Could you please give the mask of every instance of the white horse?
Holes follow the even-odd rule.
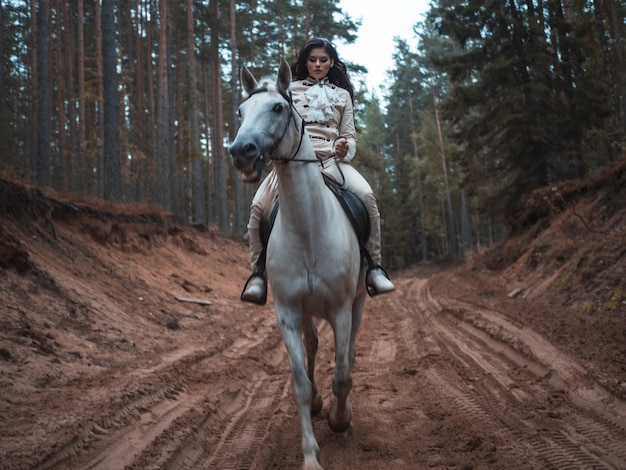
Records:
[[[314,371],[318,340],[314,317],[328,320],[334,332],[335,370],[332,387],[336,399],[328,414],[328,424],[333,431],[342,432],[350,427],[352,413],[349,395],[352,383],[351,373],[355,357],[355,340],[361,321],[366,294],[364,268],[355,231],[337,199],[325,185],[315,154],[304,127],[304,122],[294,107],[289,90],[292,77],[289,65],[282,59],[276,80],[263,80],[259,84],[246,67],[242,70],[241,81],[249,96],[239,109],[241,124],[235,139],[229,149],[236,168],[246,174],[260,170],[268,158],[274,161],[278,183],[279,211],[267,246],[267,271],[273,294],[276,319],[288,353],[292,375],[292,387],[301,419],[304,469],[321,469],[318,459],[319,447],[313,432],[311,417],[322,409],[322,401],[314,382]],[[306,348],[307,364],[305,368],[302,332]]]

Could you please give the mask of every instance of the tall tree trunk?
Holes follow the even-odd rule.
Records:
[[[10,146],[9,142],[12,138],[10,129],[11,125],[9,121],[8,108],[8,94],[3,92],[0,96],[0,164],[9,161],[9,150]],[[4,41],[0,40],[0,89],[7,90],[7,76],[5,63],[6,57],[5,45]],[[0,3],[0,38],[4,38],[6,17],[3,5]]]
[[[546,126],[541,122],[549,122],[557,119],[553,111],[556,107],[553,86],[553,77],[545,77],[542,91],[534,90],[530,83],[534,80],[528,72],[533,69],[532,64],[536,52],[528,52],[528,45],[524,39],[528,34],[534,38],[533,42],[540,43],[543,55],[547,47],[549,31],[547,24],[543,0],[526,0],[527,6],[525,20],[515,6],[515,2],[511,0],[511,11],[515,14],[513,32],[513,45],[518,57],[516,69],[517,81],[524,97],[524,107],[529,110],[540,109],[551,115],[539,118],[536,113],[529,113],[525,139],[533,144],[532,150],[527,153],[531,155],[529,164],[520,165],[529,174],[525,175],[529,181],[528,187],[539,187],[546,180],[549,169],[550,151],[546,142],[556,141],[555,130],[556,126]],[[532,138],[530,130],[534,128],[543,128],[544,136],[540,139]],[[521,25],[529,24],[530,30],[526,31]],[[536,2],[536,8],[532,4]],[[552,100],[553,104],[549,104]]]
[[[129,98],[136,103],[131,112],[132,118],[130,124],[131,145],[134,149],[133,156],[130,167],[130,176],[133,186],[132,199],[138,201],[143,201],[145,194],[144,190],[145,182],[148,176],[144,166],[145,158],[144,149],[146,129],[145,113],[146,105],[144,93],[144,69],[143,56],[141,44],[143,19],[142,10],[143,7],[139,0],[135,0],[133,8],[134,12],[134,29],[133,43],[135,60],[133,96]]]
[[[188,90],[180,94],[183,81],[181,74],[187,74],[185,68],[188,64],[183,62],[180,51],[185,48],[179,43],[173,43],[173,38],[168,35],[168,56],[171,61],[171,67],[168,68],[169,74],[168,80],[169,84],[168,97],[171,120],[168,124],[171,160],[170,158],[168,175],[172,185],[172,201],[170,210],[184,218],[188,212],[189,207],[184,201],[186,184],[184,180],[189,170],[190,159],[187,150],[187,144],[189,133],[188,125],[189,115],[183,108],[183,100],[187,100]],[[179,135],[172,131],[172,119],[174,124],[178,123]],[[177,35],[177,39],[184,39]],[[183,95],[179,100],[178,95]]]
[[[61,0],[56,0],[54,7],[56,12],[55,31],[53,38],[53,42],[55,54],[56,98],[57,106],[56,133],[58,137],[57,145],[58,150],[56,156],[55,187],[62,190],[66,190],[67,177],[70,170],[69,165],[69,145],[67,133],[68,126],[66,112],[66,107],[65,103],[69,96],[67,82],[67,71],[62,67],[68,53],[64,46],[63,39],[64,34],[63,29],[69,27],[66,22],[68,20],[63,18]]]
[[[613,38],[613,42],[615,49],[614,55],[616,76],[616,81],[619,85],[620,89],[619,98],[621,101],[621,114],[620,119],[621,125],[618,137],[623,146],[626,133],[626,59],[624,45],[624,35],[626,27],[623,15],[619,15],[618,2],[609,1],[609,9],[606,16],[611,19],[612,24]]]
[[[75,188],[74,183],[74,174],[76,173],[75,156],[77,152],[76,112],[76,99],[74,87],[74,77],[73,52],[72,45],[74,42],[72,39],[72,19],[70,15],[69,8],[70,2],[62,1],[65,26],[63,37],[63,41],[65,53],[64,57],[66,81],[66,96],[68,107],[68,121],[69,143],[68,152],[66,156],[66,175],[67,189],[71,191]],[[82,17],[78,17],[78,22],[82,21]]]
[[[237,116],[237,111],[239,104],[240,95],[239,90],[239,66],[237,46],[236,19],[236,0],[230,0],[230,33],[231,55],[231,105],[232,117]],[[236,223],[235,230],[235,234],[241,234],[247,232],[248,206],[245,196],[245,189],[240,177],[235,177],[235,219]],[[233,126],[231,138],[232,140],[238,129],[237,119],[233,119]]]
[[[444,146],[443,137],[434,87],[432,87],[432,93],[433,103],[438,134],[438,138],[441,157],[444,185],[446,196],[447,216],[445,217],[447,230],[447,234],[449,253],[458,254],[458,246],[456,234],[456,225],[448,177],[446,155]]]
[[[153,42],[153,28],[151,22],[146,23],[146,64],[147,88],[148,100],[149,104],[148,141],[146,147],[146,151],[148,155],[148,160],[146,163],[151,170],[146,172],[149,176],[149,192],[152,201],[158,201],[157,189],[158,185],[159,160],[157,149],[157,100],[156,95],[157,91],[154,82],[154,69],[152,44]],[[153,9],[151,0],[145,0],[144,15],[145,18],[154,18],[158,16],[158,12]]]
[[[49,4],[48,0],[38,0],[39,9],[37,16],[37,104],[37,156],[36,177],[38,185],[46,185],[50,184],[51,173],[50,134],[50,107],[49,84],[50,77],[48,48],[49,34],[48,24],[49,18]]]
[[[420,215],[420,239],[422,247],[422,261],[427,260],[428,254],[428,249],[425,225],[425,215],[424,198],[422,177],[419,159],[419,156],[417,140],[417,130],[415,126],[414,119],[413,99],[410,87],[408,90],[407,88],[410,118],[411,140],[414,156],[416,163],[415,167],[416,171],[417,186],[418,196],[418,207]]]
[[[84,0],[78,0],[77,11],[77,17],[78,23],[77,28],[78,42],[77,46],[78,78],[78,158],[78,167],[81,171],[76,171],[74,175],[75,180],[74,187],[80,190],[86,189],[83,180],[88,174],[86,160],[86,128],[85,105],[85,54],[84,31]]]
[[[303,12],[302,16],[304,17],[304,23],[303,27],[304,39],[303,44],[308,38],[309,40],[309,36],[311,29],[311,6],[309,0],[303,0]]]
[[[219,4],[218,0],[212,0],[212,16],[213,22],[211,25],[211,51],[213,102],[213,121],[212,144],[215,174],[215,195],[218,227],[224,232],[228,231],[226,181],[224,163],[223,128],[222,87],[219,46],[219,25],[220,21]]]
[[[168,175],[170,157],[169,126],[170,119],[169,96],[169,75],[168,71],[169,61],[167,54],[168,7],[167,0],[160,0],[159,17],[160,22],[159,31],[157,69],[157,137],[156,159],[157,165],[156,172],[157,176],[156,197],[157,201],[168,211],[171,206],[171,187]]]
[[[593,0],[594,10],[594,16],[603,55],[604,74],[605,74],[608,91],[608,95],[611,118],[611,128],[612,138],[615,142],[621,140],[619,97],[617,92],[616,81],[607,30],[605,26],[603,0]],[[613,146],[609,145],[609,151],[613,159],[615,150]],[[619,53],[614,56],[619,57]],[[617,43],[614,43],[618,48]]]
[[[103,56],[102,25],[102,18],[101,1],[95,1],[95,18],[96,40],[96,55],[97,81],[98,85],[97,90],[97,135],[99,142],[104,142],[104,95],[103,72]],[[104,153],[101,147],[96,150],[97,160],[96,164],[97,172],[97,195],[104,198],[105,176],[105,172]]]
[[[188,203],[185,203],[186,193],[189,189],[186,180],[189,173],[191,161],[188,149],[188,141],[190,130],[186,128],[189,117],[189,111],[185,107],[185,102],[188,96],[188,89],[183,93],[183,84],[187,77],[184,63],[181,52],[184,48],[180,42],[173,44],[172,40],[168,38],[168,43],[173,45],[174,52],[167,55],[174,60],[174,67],[170,67],[170,107],[173,111],[171,115],[173,119],[170,120],[170,147],[172,158],[170,162],[170,173],[173,186],[172,191],[172,210],[184,218],[191,215]],[[180,41],[184,41],[183,35],[177,36]],[[178,136],[175,132],[178,127]]]
[[[172,30],[170,22],[170,16],[168,11],[167,17],[166,34],[166,50],[167,72],[168,76],[167,83],[168,117],[166,130],[168,134],[167,138],[168,146],[168,157],[166,162],[167,174],[167,178],[170,183],[169,194],[169,205],[167,207],[170,211],[175,210],[178,206],[178,197],[180,193],[178,172],[177,159],[176,118],[175,95],[175,84],[174,73],[177,68],[180,70],[180,67],[173,67],[172,62],[173,57],[172,50]],[[179,122],[184,122],[184,120],[179,120]]]
[[[118,1],[117,2],[116,15],[118,35],[118,43],[117,50],[122,51],[118,60],[119,68],[121,69],[120,82],[118,89],[121,94],[119,98],[120,114],[119,127],[120,163],[121,199],[126,202],[133,200],[134,186],[130,176],[132,160],[128,158],[132,151],[132,144],[133,140],[130,134],[132,127],[132,112],[136,104],[134,91],[136,84],[134,78],[136,66],[135,54],[132,16],[133,12],[133,0]]]
[[[582,154],[582,139],[580,127],[578,123],[580,110],[580,106],[576,107],[575,98],[576,88],[580,86],[578,74],[577,58],[575,50],[576,46],[571,19],[571,10],[566,2],[557,1],[548,3],[549,13],[552,18],[553,30],[553,39],[555,46],[554,64],[558,66],[559,79],[556,83],[561,85],[557,91],[555,104],[559,121],[560,133],[558,138],[563,144],[563,150],[559,152],[559,159],[562,165],[564,173],[560,178],[582,177],[586,171],[585,163]]]
[[[104,180],[103,195],[105,199],[120,201],[122,189],[121,180],[121,161],[119,131],[119,99],[118,88],[119,84],[117,72],[116,49],[116,37],[114,0],[102,0],[102,49],[104,104],[104,140],[103,144]]]
[[[38,146],[38,108],[39,104],[38,83],[39,76],[38,71],[38,24],[39,20],[38,9],[38,0],[30,0],[30,8],[31,22],[33,26],[30,41],[31,46],[30,51],[30,66],[31,70],[29,87],[32,98],[29,108],[30,112],[29,117],[29,126],[26,132],[29,138],[26,139],[25,147],[26,155],[26,165],[32,176],[36,180],[38,160],[38,156],[37,152]]]
[[[471,222],[469,203],[466,193],[465,188],[461,186],[460,193],[460,231],[462,246],[462,253],[467,254],[473,250],[473,244]],[[463,179],[462,174],[460,179]]]
[[[203,69],[203,84],[202,88],[204,91],[203,99],[204,109],[204,128],[206,137],[206,154],[210,156],[205,169],[208,181],[211,182],[206,189],[207,207],[207,221],[212,224],[215,218],[214,214],[215,202],[213,187],[214,178],[213,149],[213,140],[211,124],[212,120],[211,115],[211,85],[209,77],[210,75],[210,65],[206,65]]]
[[[187,0],[187,28],[189,59],[189,91],[190,117],[189,150],[191,157],[191,169],[193,212],[193,220],[197,222],[207,224],[204,191],[204,178],[202,152],[200,146],[197,79],[195,36],[193,4],[193,0]]]

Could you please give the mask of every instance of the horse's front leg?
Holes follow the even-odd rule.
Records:
[[[319,446],[314,435],[311,418],[311,408],[313,393],[313,387],[305,369],[304,350],[301,331],[302,325],[302,313],[276,306],[276,319],[288,354],[292,376],[292,389],[299,412],[301,421],[302,441],[302,449],[304,457],[304,470],[322,470],[318,458]]]
[[[314,376],[315,374],[315,362],[318,349],[318,336],[317,329],[314,323],[313,319],[304,319],[302,329],[304,334],[304,338],[307,356],[307,374],[312,386],[311,415],[317,415],[321,410],[323,405],[323,401],[320,394],[318,392]]]
[[[350,428],[352,411],[349,395],[352,385],[351,368],[350,349],[352,325],[352,319],[350,310],[344,309],[334,319],[333,325],[335,341],[335,372],[332,384],[333,392],[336,398],[335,402],[331,407],[328,417],[328,424],[331,430],[335,432],[342,432]]]

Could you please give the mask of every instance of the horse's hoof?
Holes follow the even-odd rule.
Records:
[[[338,417],[337,414],[336,404],[332,404],[327,418],[327,422],[329,427],[332,431],[337,433],[341,433],[349,429],[351,424],[351,407],[348,405],[346,408],[345,416],[341,417]]]
[[[312,400],[311,405],[311,415],[314,416],[318,415],[321,411],[323,406],[323,402],[322,398],[319,394],[315,394]]]

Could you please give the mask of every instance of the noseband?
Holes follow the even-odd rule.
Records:
[[[288,102],[290,110],[283,130],[279,138],[275,141],[267,154],[269,160],[286,163],[288,162],[295,161],[311,163],[316,163],[320,161],[319,158],[314,159],[303,159],[295,158],[301,147],[303,141],[305,129],[305,124],[304,120],[293,104],[293,99],[290,91],[286,92],[282,90],[279,90],[280,95]],[[289,127],[290,123],[293,119],[294,125],[297,129],[296,119],[294,113],[298,115],[301,121],[300,130],[300,138],[298,146],[293,155],[289,158],[272,155],[280,144],[285,136]],[[249,95],[248,99],[255,94],[269,91],[266,85],[252,91]],[[261,155],[260,159],[264,159],[264,155]]]

